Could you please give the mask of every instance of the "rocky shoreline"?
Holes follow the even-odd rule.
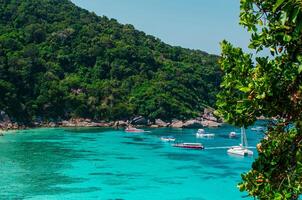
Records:
[[[31,128],[40,128],[69,127],[108,127],[115,128],[136,127],[159,128],[167,127],[174,128],[193,128],[195,129],[207,127],[219,127],[222,125],[221,121],[214,117],[212,109],[205,109],[203,115],[199,117],[193,119],[183,120],[175,119],[168,122],[161,119],[150,120],[142,116],[137,116],[132,118],[128,120],[109,121],[96,121],[91,119],[85,118],[72,118],[68,120],[47,121],[39,120],[30,123],[26,125],[21,123],[14,122],[4,111],[0,111],[0,136],[3,135],[4,131],[13,130],[21,130]]]
[[[165,122],[164,120],[158,119],[152,122],[143,117],[136,117],[131,120],[123,121],[122,120],[116,121],[104,122],[106,121],[94,121],[90,119],[80,118],[73,119],[56,122],[35,122],[28,126],[14,122],[8,121],[4,121],[0,122],[0,131],[17,130],[21,130],[29,128],[40,128],[47,127],[51,128],[58,127],[102,127],[121,128],[130,127],[128,126],[137,127],[162,128],[164,127],[177,128],[193,128],[216,127],[221,127],[222,123],[212,120],[201,118],[192,119],[188,120],[173,120],[170,122]],[[1,131],[0,134],[1,136]]]

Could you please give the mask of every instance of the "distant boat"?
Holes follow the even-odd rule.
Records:
[[[205,148],[204,147],[201,143],[180,143],[172,145],[175,147],[182,148],[193,149],[197,149],[201,150]]]
[[[162,139],[161,140],[165,142],[174,142],[176,139],[172,136],[164,136],[160,138]]]
[[[133,127],[129,127],[125,129],[125,132],[139,133],[146,132],[142,129],[138,129]]]
[[[233,138],[237,137],[237,136],[236,132],[230,132],[229,134],[229,138]]]
[[[253,151],[249,150],[248,147],[247,139],[244,127],[242,127],[241,130],[241,144],[238,146],[234,146],[228,149],[227,152],[230,154],[238,155],[243,156],[251,156],[253,155]]]
[[[197,134],[196,132],[196,137],[208,137],[208,138],[216,136],[214,135],[216,134],[205,133],[205,130],[203,129],[198,129]]]
[[[264,131],[266,129],[264,127],[259,126],[251,128],[252,131]]]

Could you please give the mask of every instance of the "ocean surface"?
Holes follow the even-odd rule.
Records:
[[[240,129],[227,125],[220,128],[204,129],[209,133],[216,133],[215,139],[197,139],[195,135],[197,129],[148,129],[151,133],[125,133],[123,129],[86,128],[72,129],[55,128],[51,129],[36,129],[20,131],[0,137],[0,199],[53,200],[80,200],[84,199],[125,200],[227,200],[252,199],[246,197],[246,193],[239,192],[236,186],[241,179],[240,174],[248,171],[257,155],[254,148],[254,157],[239,157],[226,154],[227,149],[221,147],[236,145],[240,144],[240,137],[233,139],[228,138],[229,132],[234,131],[240,134]],[[172,147],[170,143],[160,141],[160,136],[174,136],[178,141],[187,142],[202,142],[207,149],[203,150],[189,150]],[[264,134],[248,129],[247,134],[249,145],[255,147]],[[265,122],[258,122],[257,126]]]

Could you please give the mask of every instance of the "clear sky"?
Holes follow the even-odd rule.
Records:
[[[215,54],[220,54],[219,42],[226,39],[236,45],[246,49],[249,39],[249,34],[238,24],[239,20],[239,0],[72,0],[76,5],[94,12],[100,16],[104,15],[108,17],[117,19],[120,23],[127,24],[133,24],[137,29],[154,36],[169,44],[194,49],[198,49]]]

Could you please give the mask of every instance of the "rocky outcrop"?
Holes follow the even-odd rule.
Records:
[[[207,120],[203,120],[205,121],[202,121],[203,126],[206,127],[218,127],[222,126],[222,123],[220,123],[213,121]]]
[[[59,126],[64,127],[112,127],[116,124],[113,122],[95,122],[89,119],[77,118],[75,119],[71,119],[67,121],[68,120],[63,121],[59,123]]]
[[[9,122],[10,123],[5,122],[1,122],[0,125],[0,130],[13,130],[22,129],[26,127],[22,125],[17,124],[19,123],[15,123]]]
[[[48,125],[48,127],[53,127],[51,128],[56,127],[59,126],[54,122],[49,122]]]
[[[117,121],[114,123],[114,127],[128,127],[129,125],[130,124],[126,121]]]
[[[154,125],[158,127],[167,127],[171,124],[164,122],[166,121],[164,121],[160,119],[156,119],[155,122],[155,124]]]
[[[140,116],[133,118],[130,122],[130,124],[135,125],[147,126],[148,125],[148,121],[145,117],[141,116]]]
[[[184,122],[179,120],[175,120],[171,123],[170,127],[175,128],[192,128],[196,129],[206,127],[219,127],[223,124],[214,121],[198,119],[192,119]]]
[[[184,123],[182,121],[178,120],[173,120],[170,126],[170,127],[175,128],[183,128]]]
[[[4,111],[0,111],[0,122],[9,123],[11,123],[11,119],[10,118]]]
[[[190,120],[189,120],[184,123],[182,128],[198,128],[196,129],[200,128],[203,128],[204,126],[202,122],[202,121],[194,119]]]

